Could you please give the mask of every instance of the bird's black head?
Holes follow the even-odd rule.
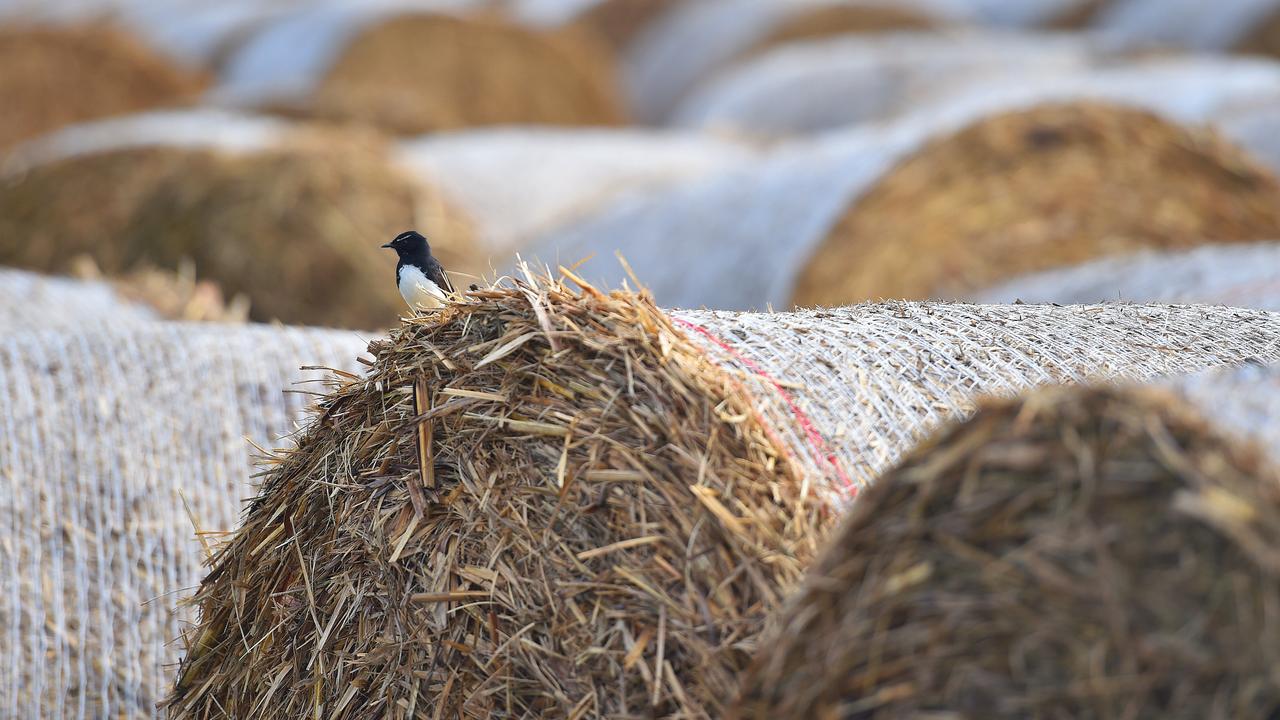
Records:
[[[426,257],[430,255],[430,247],[425,237],[416,231],[410,230],[400,234],[389,243],[380,247],[394,249],[401,258],[413,258]]]

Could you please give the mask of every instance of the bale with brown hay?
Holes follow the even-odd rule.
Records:
[[[185,259],[193,260],[200,276],[217,282],[226,292],[249,297],[254,319],[359,327],[385,326],[393,323],[404,304],[390,279],[392,263],[379,245],[409,227],[419,227],[429,233],[445,266],[461,271],[475,268],[469,221],[431,189],[396,165],[381,138],[356,133],[313,130],[277,134],[269,128],[260,139],[251,123],[248,138],[234,134],[230,141],[138,147],[126,136],[114,150],[89,142],[90,150],[15,170],[0,183],[0,263],[53,272],[75,254],[89,253],[107,275],[117,275],[143,264],[174,269]]]
[[[1280,311],[1280,242],[1236,245],[1210,245],[1186,251],[1157,252],[1151,251],[1115,258],[1105,258],[1077,266],[1028,275],[975,294],[977,302],[1013,302],[1079,304],[1112,301],[1202,303]]]
[[[779,47],[785,43],[848,34],[930,29],[963,16],[952,2],[927,0],[888,3],[871,0],[800,0],[793,2],[773,2],[769,0],[711,0],[681,4],[661,17],[631,48],[624,69],[630,105],[637,118],[650,124],[664,121],[683,98],[701,83],[745,57]]]
[[[759,309],[817,302],[837,304],[901,295],[957,297],[1015,274],[1143,247],[1185,247],[1206,242],[1266,240],[1277,236],[1276,180],[1239,151],[1203,131],[1184,129],[1138,110],[1087,103],[1041,105],[1034,93],[967,97],[889,123],[832,133],[776,152],[760,161],[646,197],[628,199],[538,240],[526,256],[549,262],[575,262],[589,257],[578,271],[589,281],[607,284],[625,280],[613,257],[620,252],[641,277],[649,278],[656,298],[667,306]],[[1229,90],[1213,91],[1191,85],[1188,96],[1158,82],[1149,89],[1152,103],[1191,119],[1214,111],[1221,100],[1278,75],[1245,76]],[[900,274],[893,241],[918,243]],[[1133,72],[1103,86],[1105,95],[1151,74]],[[1089,84],[1066,83],[1058,88],[1066,97],[1099,89]],[[1004,241],[1010,237],[1042,246],[1013,252]],[[884,203],[892,190],[902,201],[893,212]],[[1171,82],[1186,76],[1174,69],[1156,74]],[[1111,187],[1112,196],[1088,204],[1101,187]],[[866,219],[883,218],[871,234]],[[1162,104],[1152,88],[1167,90]],[[896,194],[910,185],[917,193]]]
[[[412,134],[498,124],[613,125],[623,121],[609,57],[591,38],[570,30],[542,31],[481,14],[449,11],[420,3],[394,2],[369,5],[335,4],[298,10],[254,35],[231,59],[216,95],[224,101],[308,117],[368,124],[398,134]]]
[[[205,79],[175,67],[125,33],[105,27],[48,27],[9,27],[0,29],[0,97],[5,97],[4,109],[0,114],[0,153],[21,141],[72,123],[159,107],[185,104],[194,100],[205,84]]]
[[[834,506],[893,457],[918,427],[941,415],[964,413],[981,390],[1008,392],[1034,383],[1116,373],[1133,377],[1280,355],[1280,316],[1259,312],[1150,307],[1020,308],[900,304],[801,314],[663,313],[644,295],[571,290],[561,283],[534,281],[474,292],[438,313],[408,320],[386,340],[374,342],[371,372],[331,393],[295,449],[273,464],[243,526],[218,554],[195,600],[201,608],[169,706],[170,718],[198,718],[210,713],[284,718],[317,712],[340,719],[430,712],[446,717],[718,716],[769,615],[808,560]]]
[[[1024,718],[1231,718],[1265,720],[1280,711],[1280,681],[1273,670],[1280,659],[1280,561],[1275,544],[1280,527],[1280,367],[1273,365],[1183,381],[1172,388],[1055,389],[988,405],[972,419],[929,440],[860,498],[770,632],[745,680],[733,718],[860,718],[941,717]]]
[[[476,239],[495,263],[505,264],[510,256],[535,237],[590,214],[593,210],[627,196],[655,190],[742,164],[755,154],[749,147],[703,134],[614,129],[604,130],[563,130],[532,128],[507,128],[432,135],[400,144],[399,159],[474,220]]]
[[[1280,236],[1280,185],[1271,173],[1213,134],[1184,130],[1145,112],[1082,104],[1041,108],[995,117],[929,144],[894,168],[841,217],[800,274],[792,301],[799,305],[831,305],[877,297],[952,297],[1019,274],[1147,248],[1182,249],[1203,243],[1260,240]]]
[[[323,375],[298,368],[314,363],[353,372],[362,343],[352,333],[272,327],[152,322],[122,323],[118,315],[84,315],[77,327],[9,329],[0,342],[0,476],[7,479],[0,519],[5,550],[0,556],[7,589],[0,597],[0,646],[10,663],[0,682],[5,716],[17,718],[155,718],[181,652],[172,640],[195,618],[176,593],[198,582],[206,548],[217,541],[216,530],[234,527],[254,486],[249,480],[254,446],[270,447],[291,431],[310,397],[297,383]],[[48,319],[45,307],[28,308]]]

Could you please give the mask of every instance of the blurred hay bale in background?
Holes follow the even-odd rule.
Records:
[[[1280,243],[1270,242],[1246,245],[1210,245],[1187,251],[1167,252],[1148,251],[1129,256],[1097,260],[1074,267],[1054,270],[1023,277],[983,291],[975,296],[979,302],[1005,303],[1019,301],[1034,303],[1050,302],[1068,304],[1114,301],[1204,303],[1280,311]]]
[[[318,701],[341,718],[375,717],[402,702],[451,714],[715,716],[730,698],[766,621],[821,537],[825,512],[907,450],[918,434],[940,420],[967,414],[983,392],[1011,393],[1039,383],[1099,377],[1146,378],[1171,371],[1280,358],[1280,314],[1150,306],[1066,308],[907,304],[871,305],[819,313],[662,313],[643,295],[574,290],[543,282],[471,293],[466,303],[409,322],[374,347],[372,374],[333,393],[294,451],[273,467],[242,529],[220,554],[198,596],[203,620],[192,632],[170,711],[176,719],[265,707],[266,717],[293,717]],[[274,682],[296,666],[317,668],[298,682]]]
[[[227,298],[217,284],[211,281],[197,279],[194,263],[189,260],[183,260],[176,271],[144,266],[135,268],[123,275],[109,280],[111,287],[124,299],[144,304],[155,311],[161,319],[197,322],[219,322],[242,323],[249,319],[249,299],[242,294]],[[105,282],[100,270],[89,255],[73,258],[71,268],[73,275],[82,281]]]
[[[20,166],[0,184],[0,263],[57,272],[76,254],[90,254],[106,274],[114,276],[143,265],[172,269],[188,258],[194,261],[200,277],[215,281],[228,293],[248,296],[254,318],[366,328],[391,324],[404,304],[391,280],[394,257],[378,246],[406,228],[419,227],[431,234],[443,263],[458,271],[478,266],[470,222],[441,198],[437,191],[415,180],[396,166],[385,143],[375,135],[319,129],[283,128],[249,119],[235,132],[198,137],[198,128],[227,118],[217,113],[193,118],[175,117],[175,129],[155,135],[176,140],[175,145],[148,145],[145,137],[164,122],[153,117],[117,136],[118,146],[111,150],[110,133],[83,132],[19,156],[46,162]]]
[[[589,4],[573,21],[600,37],[617,54],[625,53],[637,39],[665,14],[687,0],[601,0]]]
[[[1058,389],[990,405],[969,421],[927,442],[860,499],[760,649],[735,713],[736,718],[831,717],[899,718],[924,712],[995,718],[1039,717],[1268,718],[1280,707],[1280,686],[1273,669],[1280,660],[1280,628],[1274,610],[1280,603],[1280,559],[1273,541],[1280,531],[1280,368],[1270,365],[1184,381],[1176,394],[1166,389]]]
[[[23,140],[75,122],[159,107],[177,105],[192,101],[205,85],[205,79],[177,68],[123,32],[104,26],[84,27],[0,27],[0,97],[5,98],[0,113],[0,152]]]
[[[917,298],[954,297],[1018,274],[1146,248],[1184,248],[1203,243],[1259,240],[1280,237],[1280,185],[1272,174],[1214,135],[1185,130],[1144,112],[1099,105],[1075,104],[1050,106],[992,117],[949,137],[937,139],[892,170],[845,212],[797,278],[793,299],[797,305],[836,305],[877,297]]]
[[[671,114],[672,124],[765,135],[806,133],[887,118],[906,111],[923,101],[980,79],[995,84],[1043,83],[1047,76],[1065,72],[1086,72],[1110,57],[1104,46],[1072,36],[1037,37],[993,32],[957,32],[844,37],[789,45],[744,61],[724,71],[689,95]]]
[[[101,326],[108,322],[117,327],[131,323],[152,322],[160,319],[159,312],[144,303],[124,297],[107,282],[79,280],[65,277],[55,277],[0,267],[0,336],[7,336],[17,331],[62,330]]]
[[[308,117],[369,124],[394,133],[411,134],[497,124],[612,125],[624,121],[609,54],[591,36],[571,29],[544,32],[487,15],[426,11],[421,4],[385,3],[372,5],[329,5],[300,10],[268,26],[246,43],[230,61],[217,96],[224,101]]]
[[[540,128],[509,128],[434,135],[402,143],[399,159],[426,182],[432,184],[476,222],[476,239],[499,265],[503,265],[532,238],[584,216],[607,203],[629,195],[667,186],[735,166],[755,154],[747,147],[706,135],[635,130],[563,130]]]
[[[958,19],[953,4],[923,0],[895,4],[844,0],[801,0],[794,2],[773,2],[769,0],[709,0],[682,4],[662,16],[631,48],[624,70],[631,109],[641,122],[661,123],[692,89],[744,56],[768,50],[788,42],[856,32],[872,33],[933,27]]]
[[[178,591],[199,581],[203,547],[216,541],[216,531],[235,526],[241,514],[243,498],[252,493],[250,454],[254,446],[271,447],[292,430],[309,395],[281,392],[321,373],[299,371],[299,365],[319,364],[352,371],[362,344],[352,333],[254,326],[166,323],[117,324],[115,318],[84,316],[76,329],[61,332],[48,329],[6,332],[0,342],[0,475],[9,479],[0,512],[6,551],[0,554],[0,571],[8,578],[10,592],[0,593],[0,647],[13,662],[0,681],[7,714],[25,718],[154,718],[181,652],[174,642],[195,614],[179,603]],[[49,319],[51,308],[32,308],[37,315]],[[68,297],[61,292],[43,299],[58,302]]]
[[[1275,0],[1218,0],[1208,3],[1197,0],[1116,0],[1095,15],[1095,24],[1105,33],[1130,45],[1164,45],[1201,51],[1227,51],[1258,52],[1275,55],[1280,44],[1274,35],[1280,11],[1280,3]]]

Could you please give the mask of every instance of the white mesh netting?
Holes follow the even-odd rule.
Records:
[[[401,144],[400,161],[418,177],[438,189],[477,222],[480,240],[492,253],[506,253],[519,248],[532,237],[582,216],[608,202],[634,192],[651,190],[727,168],[751,158],[754,152],[742,145],[700,134],[635,130],[563,130],[532,127],[489,129],[437,134]]]
[[[271,327],[147,323],[109,330],[8,332],[0,343],[0,474],[6,488],[0,501],[0,523],[5,529],[0,551],[0,574],[9,579],[0,593],[0,650],[6,660],[0,674],[0,716],[11,718],[141,718],[159,715],[154,704],[166,694],[181,650],[174,642],[192,615],[177,605],[182,594],[203,576],[202,553],[191,517],[205,530],[230,530],[238,523],[242,499],[250,496],[250,441],[265,447],[278,446],[312,398],[281,391],[319,373],[297,369],[313,363],[352,370],[363,343],[353,333]]]
[[[1090,75],[1053,75],[1041,85],[1022,88],[982,87],[920,109],[891,122],[861,126],[792,143],[762,159],[642,197],[623,199],[582,220],[551,232],[529,245],[528,259],[552,265],[582,262],[580,275],[605,286],[617,286],[629,277],[615,257],[620,252],[665,306],[747,310],[789,306],[796,277],[843,212],[902,159],[932,139],[951,133],[987,116],[1055,101],[1100,100],[1147,109],[1181,122],[1203,121],[1257,94],[1280,89],[1280,65],[1264,61],[1192,58],[1167,60]]]
[[[71,330],[79,328],[129,324],[159,320],[158,314],[146,305],[123,298],[106,282],[89,282],[34,273],[0,267],[0,332],[7,334],[25,330]]]
[[[1113,301],[1203,303],[1280,311],[1280,243],[1257,243],[1242,245],[1213,245],[1180,252],[1147,252],[1125,257],[1101,259],[1073,267],[1028,275],[983,291],[974,298],[980,302],[1004,303],[1016,301],[1071,304]]]
[[[1148,379],[1226,365],[1280,360],[1280,314],[1203,306],[1101,305],[1067,307],[974,305],[931,303],[864,304],[835,310],[764,314],[717,312],[676,312],[674,318],[714,361],[737,375],[757,401],[757,410],[821,491],[863,487],[891,465],[937,424],[968,415],[981,395],[1012,395],[1039,384]]]
[[[1004,84],[1037,84],[1050,74],[1087,70],[1107,55],[1101,46],[1077,36],[1036,36],[983,32],[909,33],[855,36],[786,45],[725,70],[686,98],[672,113],[672,124],[774,135],[810,132],[890,117],[908,110],[913,104],[983,78]]]
[[[700,82],[750,48],[768,37],[770,32],[788,20],[815,8],[843,5],[886,7],[918,11],[922,16],[954,21],[967,15],[962,0],[899,0],[895,2],[880,0],[800,0],[702,0],[684,3],[664,15],[644,32],[627,54],[623,69],[629,103],[635,117],[643,122],[657,123],[665,119],[681,98]]]

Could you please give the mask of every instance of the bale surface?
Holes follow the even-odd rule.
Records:
[[[571,292],[558,284],[472,292],[465,303],[412,321],[373,347],[377,357],[368,379],[347,384],[329,397],[292,454],[273,467],[245,525],[219,555],[196,598],[203,621],[187,638],[188,653],[169,708],[172,718],[193,718],[214,710],[292,718],[316,706],[339,718],[376,717],[396,707],[439,708],[443,716],[718,716],[768,616],[808,558],[833,507],[881,471],[938,421],[968,414],[979,394],[1011,393],[1040,383],[1098,378],[1139,378],[1254,359],[1280,361],[1280,316],[1259,312],[1144,306],[1069,308],[898,304],[799,314],[661,313],[644,296]]]
[[[1200,303],[1280,311],[1280,244],[1271,242],[1245,245],[1216,245],[1175,252],[1145,252],[1130,256],[1102,259],[1077,266],[1028,275],[977,293],[974,298],[980,302],[1002,303],[1011,302],[1078,304],[1110,301]]]
[[[1004,718],[1270,718],[1280,709],[1280,681],[1273,670],[1280,657],[1280,559],[1274,545],[1280,530],[1280,478],[1277,469],[1165,389],[1057,389],[986,407],[971,420],[927,442],[863,496],[834,536],[758,655],[731,718],[892,718],[925,716]],[[1243,381],[1218,386],[1211,403],[1231,403],[1230,395],[1271,394],[1270,414],[1250,414],[1247,432],[1280,427],[1280,373],[1247,368]]]
[[[1205,243],[1269,239],[1280,234],[1280,186],[1275,177],[1235,148],[1207,133],[1187,131],[1142,111],[1081,103],[1049,106],[992,117],[951,136],[935,140],[898,165],[845,212],[797,278],[793,299],[797,305],[836,305],[872,298],[954,297],[1014,275],[1147,248],[1176,249]]]
[[[334,6],[296,13],[255,36],[230,63],[222,93],[229,99],[304,117],[369,124],[394,133],[413,134],[495,124],[611,125],[624,121],[610,59],[593,37],[572,28],[545,32],[485,16],[388,9]],[[294,56],[282,62],[281,52]]]
[[[452,270],[473,268],[470,224],[431,188],[416,182],[394,165],[379,141],[337,133],[314,133],[259,152],[226,152],[205,148],[143,147],[72,156],[8,176],[0,187],[0,263],[55,272],[76,254],[88,253],[109,276],[146,264],[172,269],[185,259],[194,260],[199,276],[216,281],[230,294],[243,294],[251,300],[253,318],[353,327],[391,325],[404,305],[394,285],[394,257],[378,246],[407,228],[420,227],[431,236],[441,261]]]
[[[617,53],[622,53],[659,18],[685,0],[601,0],[591,4],[575,18],[574,22],[602,38],[605,43]]]
[[[1259,29],[1265,33],[1266,25],[1280,7],[1276,0],[1221,0],[1208,4],[1194,0],[1129,0],[1107,4],[1096,16],[1096,25],[1118,41],[1136,46],[1161,45],[1200,51],[1225,51],[1242,44],[1257,43],[1264,35],[1256,34]]]
[[[64,330],[8,329],[0,345],[0,477],[5,478],[0,517],[5,550],[0,556],[7,591],[0,593],[0,649],[10,661],[0,678],[4,716],[16,718],[152,718],[174,676],[181,648],[173,642],[195,615],[179,603],[181,591],[198,583],[204,544],[216,542],[217,534],[197,538],[197,532],[233,528],[254,485],[250,481],[252,444],[271,448],[292,430],[309,396],[282,390],[321,390],[319,385],[296,387],[298,381],[321,374],[297,369],[310,363],[353,371],[362,343],[350,333],[278,328],[151,322],[125,323],[113,312],[110,318],[85,314],[77,327]]]
[[[17,331],[40,330],[66,330],[112,322],[120,325],[143,322],[152,322],[160,319],[158,311],[141,302],[124,297],[107,282],[79,280],[63,277],[55,277],[0,267],[0,333],[7,335]]]
[[[193,101],[205,84],[204,79],[178,69],[121,32],[103,27],[11,27],[0,30],[0,97],[5,98],[0,114],[0,152],[25,139],[75,122]]]

